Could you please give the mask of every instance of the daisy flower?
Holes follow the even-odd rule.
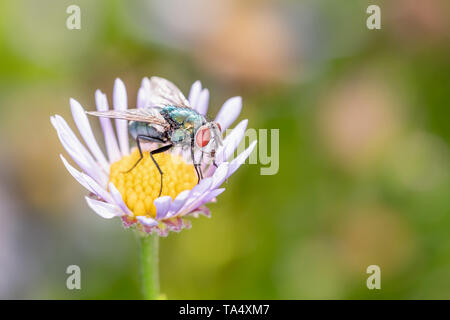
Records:
[[[89,207],[102,218],[109,219],[118,217],[122,220],[125,227],[132,227],[146,234],[165,236],[171,231],[177,232],[191,226],[188,217],[196,217],[200,214],[210,216],[210,210],[204,205],[215,200],[226,189],[220,187],[244,162],[256,145],[256,141],[234,159],[230,159],[244,136],[248,120],[243,120],[226,136],[221,147],[217,150],[215,162],[217,167],[205,162],[201,164],[205,177],[198,183],[193,164],[187,158],[182,151],[176,149],[170,152],[165,152],[154,156],[164,173],[164,185],[160,197],[160,174],[146,151],[141,162],[131,172],[125,173],[140,157],[137,148],[130,149],[127,120],[115,119],[115,130],[111,120],[107,118],[99,118],[103,133],[106,150],[106,156],[102,151],[94,135],[84,108],[75,99],[70,99],[70,105],[74,121],[84,144],[78,138],[64,119],[58,115],[52,116],[51,121],[64,148],[79,168],[74,168],[64,156],[60,155],[62,162],[69,172],[89,193],[85,198]],[[242,101],[240,97],[227,99],[214,120],[220,124],[223,132],[236,120],[241,111]],[[202,115],[206,115],[208,109],[209,93],[198,80],[192,86],[188,97],[189,105]],[[114,83],[113,98],[113,110],[126,110],[128,105],[126,89],[122,81],[118,79]],[[151,92],[149,78],[144,78],[137,96],[137,108],[148,106]],[[107,111],[109,107],[106,95],[99,90],[94,93],[97,111]]]

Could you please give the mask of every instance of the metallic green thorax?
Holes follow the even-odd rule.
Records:
[[[156,142],[161,141],[165,142],[169,140],[176,144],[191,138],[199,127],[206,123],[206,119],[200,114],[194,110],[189,108],[172,106],[166,106],[158,109],[159,113],[163,116],[170,126],[168,130],[164,130],[159,126],[155,126],[154,124],[150,123],[135,121],[131,121],[129,124],[129,130],[131,135],[135,140],[138,135],[154,138]]]
[[[177,129],[179,128],[187,130],[192,131],[198,128],[206,122],[205,118],[194,110],[189,108],[185,108],[173,106],[167,106],[161,109],[161,113],[164,117],[170,124],[173,129]]]

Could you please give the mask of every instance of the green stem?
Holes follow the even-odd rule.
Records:
[[[140,262],[140,278],[142,294],[143,298],[147,300],[155,300],[159,298],[159,271],[158,267],[159,259],[158,255],[159,245],[159,235],[138,235],[139,242]]]

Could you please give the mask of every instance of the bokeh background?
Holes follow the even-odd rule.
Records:
[[[169,299],[377,299],[450,298],[450,196],[449,163],[450,49],[449,4],[447,0],[345,1],[321,0],[293,1],[219,0],[51,1],[0,1],[0,298],[51,299],[139,299],[137,244],[132,232],[124,231],[119,220],[104,220],[92,213],[83,199],[84,189],[67,174],[58,155],[64,152],[49,121],[50,114],[61,114],[73,128],[68,101],[73,96],[87,109],[94,108],[94,93],[97,87],[111,96],[114,80],[118,76],[126,83],[130,107],[134,105],[141,78],[154,75],[167,77],[186,93],[197,78],[211,91],[210,113],[214,115],[228,96],[241,95],[245,104],[240,119],[249,118],[249,128],[280,129],[279,173],[271,176],[260,175],[261,164],[245,165],[224,185],[228,189],[211,208],[214,217],[193,220],[193,228],[161,240],[161,288]],[[66,290],[66,268],[73,263],[82,269],[82,290]],[[371,3],[381,6],[382,30],[366,29],[366,9]],[[366,267],[372,264],[381,266],[381,290],[366,289]],[[81,7],[81,30],[66,29],[67,7],[73,3]],[[91,121],[99,134],[98,123]]]

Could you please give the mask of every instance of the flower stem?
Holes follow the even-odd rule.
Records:
[[[159,298],[159,270],[158,266],[159,260],[158,254],[159,246],[159,235],[138,235],[139,243],[140,267],[140,277],[141,287],[143,299],[148,300],[155,300]]]

